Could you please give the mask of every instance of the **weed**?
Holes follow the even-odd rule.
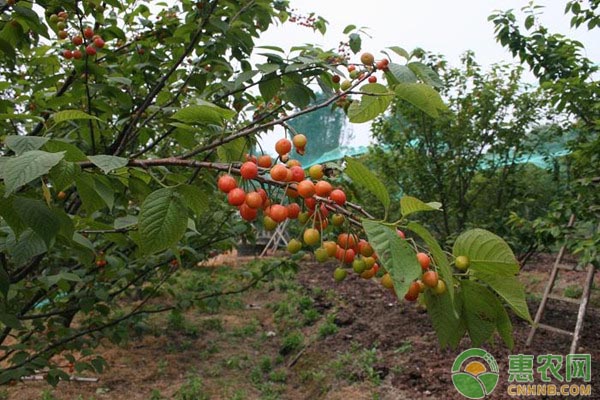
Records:
[[[162,395],[158,389],[153,389],[150,395],[150,396],[149,400],[163,400],[165,399]]]
[[[395,355],[396,354],[400,353],[401,354],[408,353],[412,351],[412,343],[409,341],[404,341],[401,346],[400,346],[394,350]]]
[[[318,333],[319,339],[323,339],[329,336],[333,335],[337,333],[339,329],[337,325],[336,325],[334,321],[336,316],[332,314],[328,316],[325,322],[319,326]]]
[[[342,354],[329,364],[329,368],[333,371],[336,378],[348,380],[350,382],[369,381],[376,385],[380,385],[381,377],[374,367],[378,360],[377,351],[376,347],[369,349],[360,349],[357,345],[353,345],[349,351]]]
[[[273,382],[281,383],[285,383],[287,379],[287,374],[285,370],[281,369],[280,370],[276,370],[271,372],[269,375],[269,380]]]
[[[43,391],[41,395],[40,400],[57,400],[49,389],[47,389]]]
[[[289,354],[294,351],[299,349],[302,345],[304,340],[302,333],[298,332],[291,332],[285,336],[282,342],[279,352],[281,355],[285,355]]]
[[[210,319],[201,320],[200,325],[203,329],[207,331],[222,332],[224,331],[222,320],[217,318],[208,318]]]
[[[583,288],[579,286],[575,285],[569,285],[571,286],[567,286],[564,290],[564,296],[568,298],[571,298],[576,299],[581,298],[581,297],[583,293]]]
[[[257,319],[253,319],[250,323],[242,327],[238,327],[233,329],[232,334],[232,336],[237,337],[247,337],[255,335],[260,325],[259,321]]]
[[[263,373],[267,373],[271,372],[273,367],[272,363],[271,358],[267,356],[263,356],[260,361],[259,364],[260,369]]]
[[[167,366],[168,368],[168,361],[164,359],[160,359],[157,364],[157,371],[158,375],[163,375],[166,371]]]
[[[176,394],[175,400],[208,400],[209,396],[205,393],[204,393],[202,388],[203,386],[202,382],[200,378],[196,376],[190,376],[187,380],[179,389]]]

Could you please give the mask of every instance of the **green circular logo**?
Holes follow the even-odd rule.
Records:
[[[478,348],[473,348],[465,351],[458,355],[453,364],[452,369],[452,380],[455,387],[460,394],[470,399],[481,399],[492,393],[498,382],[499,378],[499,371],[498,366],[493,356],[485,350]]]

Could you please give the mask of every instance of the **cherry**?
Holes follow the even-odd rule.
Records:
[[[295,219],[299,217],[300,210],[301,210],[300,206],[296,203],[291,203],[287,206],[288,212],[288,218],[291,219]]]
[[[314,196],[315,192],[315,187],[314,183],[310,180],[304,180],[298,183],[298,185],[297,190],[300,196],[304,198],[308,198]]]
[[[219,189],[220,190],[225,193],[228,193],[233,189],[237,187],[237,183],[235,179],[231,175],[225,174],[227,175],[222,175],[218,180],[217,185]]]
[[[238,188],[234,188],[228,192],[228,196],[227,196],[229,204],[233,205],[234,206],[239,206],[243,204],[245,200],[246,194],[243,189]]]
[[[267,155],[263,155],[258,157],[257,162],[258,166],[259,166],[263,168],[270,168],[272,164],[272,160],[271,156]]]
[[[332,80],[333,83],[339,84],[341,80],[341,77],[338,75],[333,75]]]
[[[269,216],[276,222],[283,222],[288,216],[288,208],[279,204],[275,204],[271,206]]]
[[[249,206],[248,204],[244,203],[243,204],[239,206],[239,209],[240,215],[243,219],[247,221],[251,221],[255,220],[258,214],[258,210]]]
[[[70,50],[64,50],[62,53],[62,54],[65,59],[69,59],[73,58],[73,52]]]
[[[288,168],[285,166],[281,164],[276,164],[278,165],[273,166],[270,171],[271,178],[276,181],[286,181],[288,174]]]
[[[305,178],[305,174],[303,169],[299,166],[294,166],[289,169],[292,173],[292,181],[299,182],[303,181]]]
[[[87,45],[85,49],[87,55],[92,56],[96,55],[96,49],[90,45]]]
[[[98,37],[94,39],[94,46],[98,48],[103,48],[105,44],[105,41],[100,37]]]
[[[331,193],[329,198],[339,205],[342,206],[345,204],[346,200],[346,196],[344,192],[342,190],[338,189],[334,189]]]
[[[318,244],[320,239],[320,234],[318,230],[313,228],[309,228],[304,231],[303,235],[303,239],[306,244],[310,246]]]
[[[77,46],[82,45],[83,43],[83,38],[81,36],[77,35],[72,38],[72,43]]]
[[[261,195],[257,192],[250,192],[246,194],[245,203],[247,205],[251,208],[253,209],[257,209],[262,207],[263,203],[263,199]]]
[[[83,32],[85,38],[89,39],[93,37],[94,36],[94,32],[92,28],[90,27],[86,27]]]
[[[361,61],[364,65],[369,66],[373,64],[374,62],[374,58],[373,54],[366,52],[362,54],[360,59]]]
[[[321,197],[328,197],[333,189],[331,184],[329,182],[321,180],[322,181],[318,181],[315,185],[315,194]]]
[[[375,76],[371,76],[368,78],[368,82],[371,83],[376,83],[377,81],[377,77]]]
[[[416,257],[418,261],[421,266],[422,270],[428,270],[431,262],[431,261],[430,257],[427,254],[420,252],[416,254]]]
[[[254,162],[248,161],[243,163],[240,169],[240,173],[243,179],[255,179],[258,175],[258,166]]]
[[[305,147],[307,143],[307,139],[305,135],[301,134],[298,134],[293,137],[293,143],[296,148],[303,148]]]
[[[309,175],[312,179],[317,180],[318,180],[322,179],[324,174],[322,165],[318,164],[315,164],[309,168]]]
[[[429,287],[432,288],[436,287],[438,282],[438,276],[437,272],[429,270],[423,274],[421,279],[424,284]]]
[[[276,152],[281,156],[282,156],[290,152],[292,147],[292,143],[287,139],[284,138],[277,141],[275,147]]]

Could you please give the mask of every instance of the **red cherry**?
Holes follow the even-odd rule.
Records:
[[[228,193],[233,189],[237,187],[237,183],[235,179],[230,175],[222,175],[218,180],[217,185],[219,189],[220,190],[225,193]]]
[[[345,204],[346,200],[346,196],[344,192],[342,190],[338,189],[334,189],[331,193],[330,195],[330,199],[334,201],[336,203],[341,206]]]
[[[65,59],[69,59],[73,58],[73,54],[71,50],[64,50],[62,53],[62,54]]]
[[[72,43],[77,46],[82,45],[83,43],[83,38],[81,36],[77,35],[72,38]]]
[[[74,59],[80,59],[84,56],[83,55],[81,51],[77,49],[78,50],[74,50],[72,53]]]
[[[245,203],[238,207],[240,208],[239,209],[240,215],[244,220],[248,221],[252,221],[256,218],[258,214],[258,210],[250,207]]]
[[[298,216],[301,210],[300,206],[296,203],[292,203],[287,206],[288,212],[288,218],[291,219],[296,219]]]
[[[255,179],[258,175],[258,166],[254,162],[248,161],[243,163],[240,169],[240,173],[243,179]]]
[[[292,181],[299,182],[303,181],[305,177],[305,175],[304,170],[299,166],[292,166],[290,169],[292,173]]]
[[[279,222],[283,222],[288,216],[288,208],[279,204],[275,204],[270,207],[270,211],[269,216],[275,221],[279,223]]]
[[[85,38],[89,39],[93,37],[94,36],[94,32],[92,28],[90,27],[86,27],[83,32]]]
[[[299,181],[297,188],[298,194],[304,198],[308,198],[314,196],[315,192],[315,187],[314,183],[310,180],[304,180],[300,182]]]
[[[229,192],[227,197],[228,199],[229,204],[233,205],[234,206],[239,206],[243,204],[245,200],[246,194],[243,189],[237,188],[235,188],[230,191]]]
[[[98,48],[103,48],[105,44],[104,40],[100,37],[98,37],[94,39],[94,46]]]
[[[276,152],[281,156],[282,156],[290,152],[292,148],[292,143],[287,139],[284,138],[277,141],[275,147]]]
[[[307,208],[311,210],[314,210],[316,206],[316,199],[312,197],[310,197],[304,199],[304,202]]]
[[[85,49],[87,55],[92,56],[96,55],[96,49],[90,45],[88,45]]]
[[[377,81],[377,77],[375,76],[371,76],[368,78],[368,82],[371,83],[376,83]]]
[[[338,75],[334,75],[332,78],[333,83],[340,83],[341,79],[342,78]]]
[[[257,192],[250,192],[246,194],[245,203],[246,204],[251,208],[256,209],[261,208],[263,204],[263,199],[261,195]]]
[[[330,183],[326,181],[318,181],[315,185],[315,192],[318,196],[323,197],[328,197],[332,191],[332,187]]]

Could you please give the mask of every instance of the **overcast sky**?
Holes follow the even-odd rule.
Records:
[[[479,63],[485,65],[503,61],[512,62],[516,60],[494,39],[494,25],[486,19],[495,10],[514,9],[517,15],[524,16],[519,10],[529,3],[524,0],[421,0],[416,1],[392,0],[371,0],[360,3],[346,0],[291,0],[290,4],[300,14],[316,13],[330,22],[325,36],[306,28],[289,23],[271,28],[257,43],[261,45],[276,45],[285,49],[295,45],[307,43],[319,44],[326,48],[336,48],[341,40],[348,40],[341,32],[349,24],[367,28],[370,38],[363,35],[363,50],[379,55],[379,51],[390,46],[400,46],[409,51],[417,47],[436,53],[444,54],[452,65],[457,65],[461,54],[468,50],[474,50]],[[600,40],[597,29],[591,33],[584,28],[574,29],[569,28],[569,18],[564,15],[565,0],[538,0],[537,4],[544,6],[541,22],[552,31],[564,34],[570,38],[580,40],[586,46],[586,55],[593,60],[600,60]],[[368,123],[354,127],[356,145],[364,145],[369,143]],[[266,138],[265,143],[268,147],[272,138]],[[397,62],[405,61],[398,57]]]

